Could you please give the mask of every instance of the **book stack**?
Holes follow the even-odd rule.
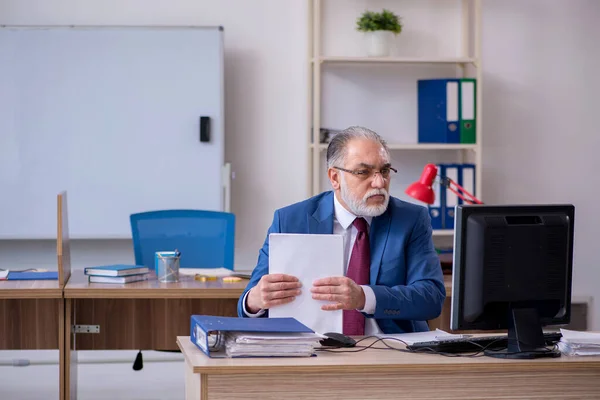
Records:
[[[104,266],[88,267],[84,269],[84,274],[88,276],[89,283],[104,283],[123,284],[140,281],[147,280],[149,275],[149,268],[144,266],[134,265],[127,265],[118,264],[114,265],[108,265]]]

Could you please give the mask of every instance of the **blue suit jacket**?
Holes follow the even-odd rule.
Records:
[[[388,208],[385,213],[372,219],[370,231],[371,261],[370,272],[370,284],[376,296],[376,309],[374,314],[364,314],[369,318],[375,318],[383,333],[398,333],[424,331],[428,330],[427,321],[440,315],[446,294],[439,258],[433,246],[432,232],[429,214],[426,208],[391,197]],[[238,303],[238,316],[245,317],[242,302],[247,291],[256,285],[264,274],[268,274],[269,258],[268,234],[273,233],[291,233],[332,234],[334,214],[333,192],[325,192],[309,199],[277,210],[263,246],[259,253],[258,263],[246,288]]]

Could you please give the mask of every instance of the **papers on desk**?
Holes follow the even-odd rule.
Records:
[[[560,329],[562,336],[558,344],[559,349],[563,354],[571,356],[600,355],[600,332],[589,332]]]
[[[227,357],[306,357],[311,356],[315,353],[315,349],[319,344],[321,336],[313,333],[273,333],[225,332],[225,349]]]
[[[270,308],[268,317],[293,317],[317,333],[342,332],[343,328],[343,311],[339,310],[331,311],[322,311],[321,307],[326,301],[313,300],[310,290],[315,279],[336,276],[344,276],[343,237],[339,235],[325,234],[269,234],[269,274],[279,273],[291,275],[297,277],[302,284],[300,295],[291,303]]]
[[[200,275],[220,278],[223,277],[239,277],[243,278],[250,279],[252,274],[252,270],[230,270],[226,268],[179,268],[179,275],[188,275],[195,276],[196,274]]]
[[[214,277],[227,277],[232,275],[233,271],[225,268],[179,268],[179,274],[184,275],[191,275],[193,276],[197,274]]]
[[[449,339],[453,338],[458,339],[469,337],[471,335],[455,334],[451,334],[445,331],[438,329],[434,331],[416,332],[411,333],[393,334],[381,334],[375,335],[379,338],[384,339],[389,338],[403,341],[407,345],[411,345],[415,343],[436,341],[440,340]]]

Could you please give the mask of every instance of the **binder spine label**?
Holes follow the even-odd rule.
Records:
[[[206,353],[208,353],[207,338],[206,334],[203,331],[198,325],[195,325],[194,328],[195,344],[199,347]]]

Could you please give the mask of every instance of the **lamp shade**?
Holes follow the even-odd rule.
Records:
[[[435,194],[432,186],[438,171],[437,167],[433,164],[427,164],[424,169],[420,178],[419,181],[413,183],[406,189],[405,193],[413,198],[423,202],[427,204],[433,204],[435,200]]]

